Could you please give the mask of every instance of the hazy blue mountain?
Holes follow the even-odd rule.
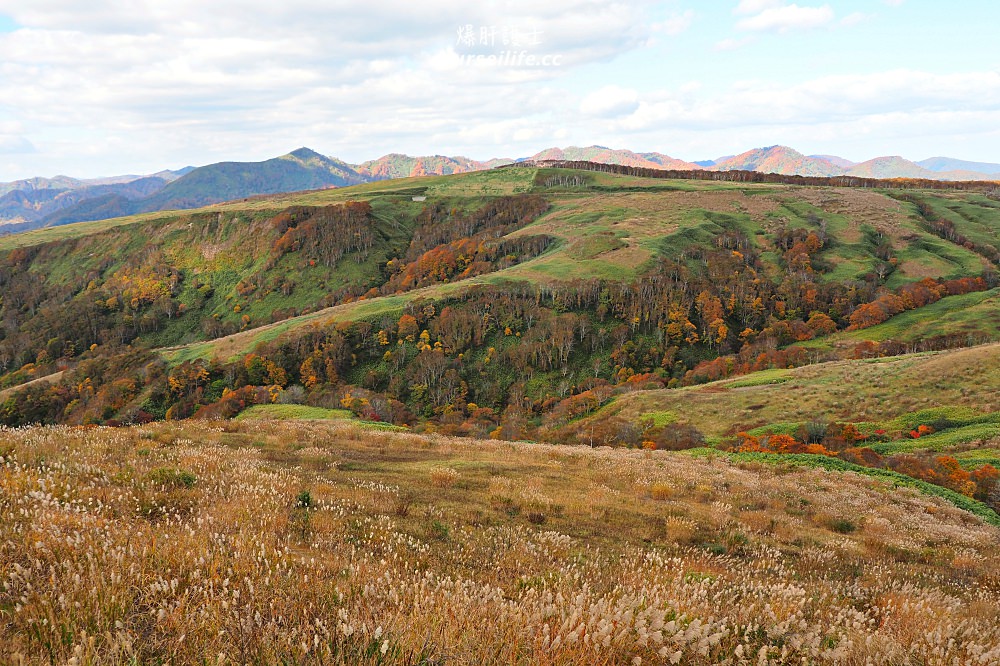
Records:
[[[301,148],[286,155],[260,162],[223,162],[196,168],[172,182],[154,195],[141,202],[140,210],[144,212],[158,210],[191,208],[258,195],[345,186],[367,182],[366,178],[342,161],[327,157],[307,148]]]
[[[931,171],[939,172],[956,171],[970,171],[996,175],[1000,174],[1000,163],[975,162],[945,157],[933,157],[915,163],[920,166]]]
[[[0,226],[0,233],[9,233],[58,224],[106,218],[93,216],[98,213],[90,212],[98,209],[92,202],[105,201],[110,198],[119,199],[131,205],[156,193],[166,185],[167,181],[159,177],[144,177],[134,180],[111,184],[85,186],[72,189],[52,189],[14,190],[0,197],[0,219],[4,224]],[[105,212],[111,209],[103,208]]]

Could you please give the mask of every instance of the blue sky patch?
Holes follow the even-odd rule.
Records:
[[[0,14],[0,33],[8,33],[14,31],[20,27],[13,19],[3,14]]]

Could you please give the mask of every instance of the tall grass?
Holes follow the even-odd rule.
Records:
[[[27,664],[213,663],[360,664],[406,663],[559,664],[667,663],[996,664],[1000,659],[1000,531],[946,502],[874,479],[832,471],[648,452],[473,441],[364,430],[350,424],[314,421],[171,423],[128,429],[37,428],[0,431],[0,662]]]

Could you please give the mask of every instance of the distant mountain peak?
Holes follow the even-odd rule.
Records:
[[[367,161],[354,167],[359,174],[367,178],[375,180],[432,175],[445,175],[487,169],[494,165],[489,162],[481,162],[460,156],[449,157],[441,155],[413,156],[397,153],[391,153],[374,160]]]
[[[825,160],[808,157],[790,147],[779,145],[753,149],[726,159],[721,159],[708,168],[719,171],[742,170],[791,175],[821,176],[826,177],[842,174],[844,170]]]
[[[814,154],[809,156],[810,158],[824,160],[832,164],[845,170],[849,169],[858,163],[835,155],[819,154]]]
[[[900,156],[881,156],[855,165],[848,171],[848,175],[871,178],[935,178],[936,174]]]
[[[288,153],[287,157],[293,157],[302,160],[307,160],[317,158],[326,158],[323,155],[307,147],[302,147]]]

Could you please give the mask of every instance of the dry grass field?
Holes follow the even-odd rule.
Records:
[[[855,474],[770,465],[734,464],[723,457],[454,439],[365,429],[345,422],[252,421],[163,423],[133,428],[36,428],[0,431],[0,663],[7,664],[857,664],[998,664],[1000,656],[1000,531],[944,501]]]

